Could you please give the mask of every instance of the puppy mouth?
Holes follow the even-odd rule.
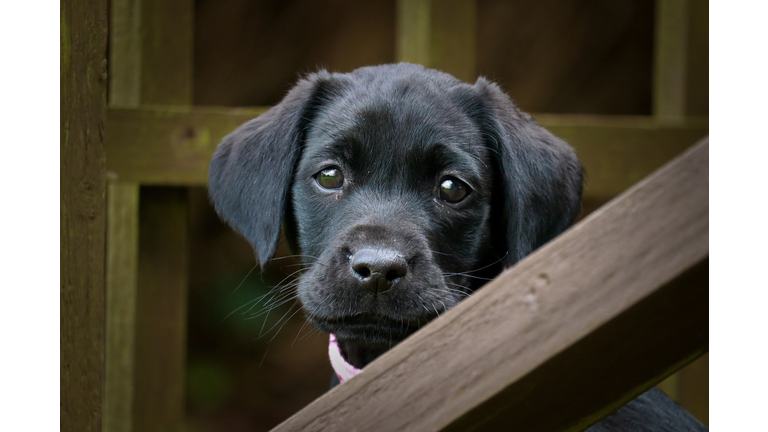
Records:
[[[339,341],[357,346],[375,349],[388,349],[418,330],[420,326],[418,322],[414,323],[407,320],[398,320],[383,316],[365,313],[335,318],[327,318],[316,316],[309,317],[320,331],[335,334]]]

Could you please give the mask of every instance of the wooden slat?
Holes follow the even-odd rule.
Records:
[[[129,432],[133,430],[133,419],[136,312],[138,257],[138,230],[139,186],[135,183],[112,181],[108,183],[108,206],[106,306],[106,350],[105,355],[104,432]]]
[[[102,403],[102,391],[104,383],[104,301],[105,279],[104,269],[106,220],[104,127],[106,116],[107,2],[103,0],[66,1],[60,2],[60,82],[61,86],[60,113],[60,381],[60,422],[62,431],[97,431],[101,429]]]
[[[134,400],[134,430],[144,432],[178,431],[184,429],[186,365],[186,315],[188,291],[188,190],[184,188],[155,188],[142,186],[140,193],[140,220],[136,331],[136,354]],[[193,39],[193,20],[194,2],[190,0],[142,0],[141,11],[142,63],[141,72],[141,104],[187,105],[192,103]],[[139,148],[141,137],[135,137],[129,148]],[[107,151],[108,165],[113,156]]]
[[[244,122],[254,117],[266,109],[184,108],[158,108],[126,109],[110,109],[108,115],[108,170],[113,178],[150,184],[183,184],[204,185],[207,181],[207,167],[215,149],[222,137]],[[542,125],[574,146],[587,171],[585,197],[606,200],[617,195],[683,151],[707,133],[708,127],[706,120],[690,120],[675,123],[659,122],[650,117],[615,117],[535,115]]]
[[[141,11],[142,60],[141,65],[141,104],[191,105],[193,102],[193,58],[194,2],[190,0],[142,0]]]
[[[187,189],[139,189],[140,179],[123,179],[108,171],[110,183],[110,215],[109,219],[107,373],[104,428],[108,431],[173,431],[183,428],[186,345],[187,255]],[[149,103],[180,105],[192,103],[193,2],[189,0],[116,0],[112,2],[111,72],[110,101],[112,107],[133,108]],[[140,137],[133,135],[123,143],[129,152],[141,148]],[[124,132],[107,126],[107,142]],[[124,156],[107,152],[107,161],[120,161]]]
[[[110,5],[110,43],[109,106],[114,107],[137,107],[141,101],[141,68],[142,64],[141,11],[141,0],[111,0]]]
[[[429,66],[431,62],[430,50],[431,6],[432,0],[398,0],[396,7],[396,58],[398,62],[405,62]]]
[[[106,339],[103,431],[108,432],[132,432],[133,428],[136,310],[138,259],[138,249],[139,183],[112,180],[108,182],[106,288]],[[113,0],[110,4],[110,48],[109,105],[136,108],[140,104],[142,55],[141,44],[141,0]]]
[[[150,187],[141,189],[139,266],[138,279],[134,416],[134,430],[144,432],[172,432],[182,430],[185,410],[186,344],[186,326],[188,287],[188,192],[186,188]]]
[[[679,119],[684,117],[686,110],[686,83],[688,40],[688,0],[656,0],[656,21],[655,25],[653,114],[661,118],[670,119]]]
[[[353,424],[356,430],[502,430],[555,431],[582,430],[707,350],[708,339],[708,141],[705,140],[516,265],[469,298],[370,364],[362,373],[324,395],[275,429],[279,431],[309,431],[344,430]]]
[[[397,0],[396,55],[398,61],[420,64],[449,73],[464,81],[473,82],[477,79],[475,50],[476,32],[476,0]]]

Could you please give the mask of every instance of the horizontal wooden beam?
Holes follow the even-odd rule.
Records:
[[[586,170],[584,197],[606,201],[621,193],[677,156],[708,134],[708,120],[704,118],[691,118],[679,122],[662,121],[649,116],[598,116],[576,115],[550,115],[540,114],[534,116],[539,123],[551,132],[569,143],[576,151]]]
[[[221,138],[246,121],[264,112],[266,108],[239,109],[221,108],[190,108],[144,107],[137,109],[112,108],[108,110],[107,131],[107,170],[112,179],[159,185],[206,185],[208,164]],[[629,117],[550,115],[535,115],[536,119],[545,127],[568,142],[575,148],[587,171],[585,197],[607,200],[622,192],[680,153],[707,134],[708,126],[707,121],[694,119],[681,122],[662,122],[650,117]]]
[[[356,430],[481,430],[580,431],[633,398],[708,349],[708,140],[703,141],[492,281],[488,285],[366,367],[360,374],[340,385],[277,427],[276,431],[311,431],[344,430],[353,425]]]
[[[107,116],[107,177],[113,180],[132,181],[147,185],[206,185],[208,165],[215,149],[223,137],[245,122],[265,112],[267,108],[194,108],[182,106],[174,107],[145,107],[136,109],[128,108],[109,108]]]

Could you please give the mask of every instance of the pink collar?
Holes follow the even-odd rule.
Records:
[[[332,366],[340,381],[343,382],[351,378],[362,370],[356,368],[345,360],[341,354],[336,338],[334,334],[330,334],[329,349],[329,354]]]

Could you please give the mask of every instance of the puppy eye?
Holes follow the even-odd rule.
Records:
[[[457,203],[463,200],[468,195],[470,188],[463,182],[454,177],[445,177],[440,181],[439,194],[440,199],[450,203]]]
[[[344,181],[344,177],[340,169],[334,167],[330,168],[327,168],[323,170],[316,174],[315,179],[319,186],[325,189],[340,189],[343,185]]]

